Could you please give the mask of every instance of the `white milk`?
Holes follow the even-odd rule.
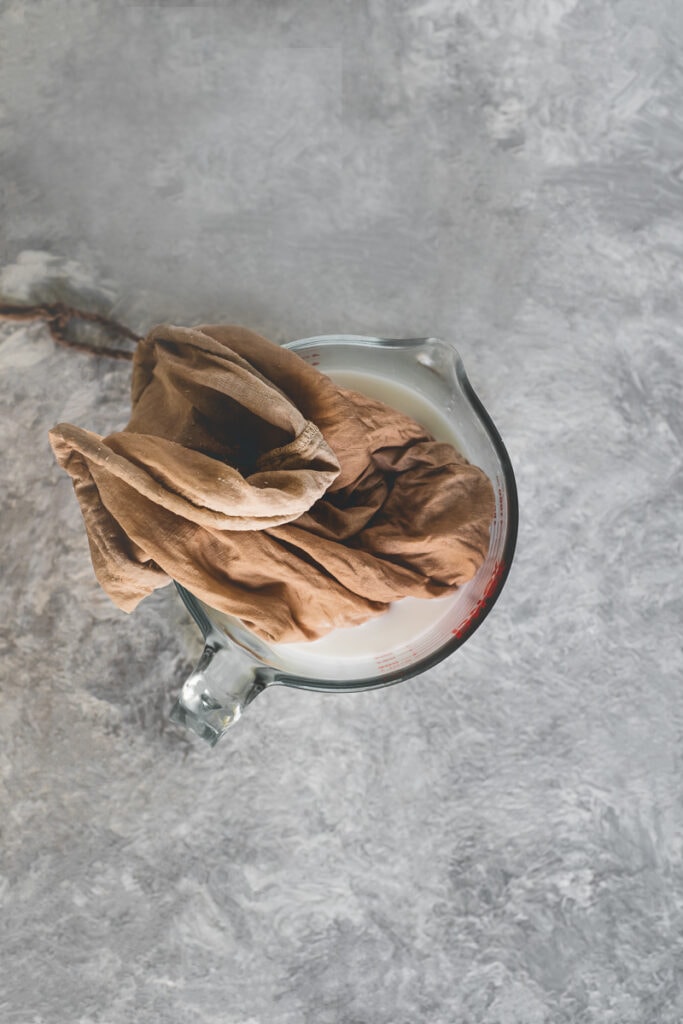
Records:
[[[393,603],[386,612],[358,626],[335,629],[320,639],[308,642],[269,645],[281,661],[291,667],[290,671],[307,671],[326,677],[338,676],[340,664],[344,663],[344,675],[353,675],[353,663],[379,658],[409,644],[420,649],[420,639],[442,619],[446,618],[453,603],[463,593],[464,587],[457,592],[442,598],[426,599],[408,597]],[[446,417],[422,396],[402,385],[377,376],[351,371],[337,371],[329,374],[336,383],[375,398],[410,416],[423,426],[438,440],[445,441],[459,448],[452,426]]]

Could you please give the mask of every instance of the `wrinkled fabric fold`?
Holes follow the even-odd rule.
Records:
[[[468,463],[451,445],[436,441],[409,417],[359,393],[338,386],[295,354],[242,327],[213,325],[188,328],[160,324],[139,343],[133,364],[131,417],[125,429],[103,437],[71,424],[59,424],[49,434],[57,461],[70,474],[87,530],[94,570],[101,585],[118,606],[129,612],[150,592],[174,579],[212,607],[238,618],[261,637],[274,643],[314,639],[334,628],[362,623],[404,596],[441,597],[471,579],[485,558],[494,506],[492,486],[482,471]]]

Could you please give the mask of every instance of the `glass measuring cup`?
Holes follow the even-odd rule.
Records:
[[[330,636],[305,644],[268,644],[245,627],[241,621],[211,608],[176,582],[177,591],[202,632],[205,646],[198,664],[184,684],[170,718],[187,726],[213,746],[257,695],[269,686],[279,685],[324,692],[357,691],[388,686],[420,674],[457,650],[481,624],[500,594],[512,562],[517,535],[518,513],[516,486],[511,463],[498,431],[472,388],[459,355],[451,343],[437,338],[387,339],[347,335],[330,335],[294,341],[285,346],[342,385],[358,375],[376,384],[378,398],[389,387],[435,409],[447,423],[449,437],[468,461],[484,470],[494,487],[495,501],[487,557],[474,578],[447,598],[400,601],[382,616],[360,626],[336,630]],[[419,629],[398,630],[399,640],[381,642],[375,624],[389,615],[403,615],[406,622],[422,624]],[[362,391],[361,383],[349,385]],[[400,410],[415,415],[409,407]]]

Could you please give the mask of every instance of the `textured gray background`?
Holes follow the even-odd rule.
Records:
[[[172,592],[157,593],[129,618],[113,609],[94,581],[76,501],[46,446],[47,427],[64,419],[107,433],[127,419],[129,367],[56,349],[41,325],[0,329],[2,578],[0,1019],[6,1024],[416,1024],[678,1024],[683,1019],[682,506],[683,7],[675,0],[393,0],[193,4],[5,1],[0,6],[1,293],[19,299],[70,296],[109,310],[138,330],[162,321],[238,321],[280,341],[322,332],[441,334],[456,338],[472,379],[507,442],[517,472],[522,514],[517,560],[497,609],[460,653],[427,675],[386,692],[336,697],[272,690],[213,752],[166,722],[173,695],[201,645]]]

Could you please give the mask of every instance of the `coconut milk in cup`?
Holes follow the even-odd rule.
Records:
[[[444,598],[406,598],[392,604],[388,611],[358,626],[336,629],[320,639],[305,643],[269,644],[251,632],[239,620],[214,610],[176,583],[180,596],[201,630],[205,644],[200,662],[184,684],[171,718],[191,728],[213,745],[254,699],[272,684],[332,693],[385,687],[418,675],[449,656],[470,637],[493,608],[507,577],[515,550],[518,519],[517,495],[513,469],[502,439],[470,383],[458,353],[452,343],[437,338],[385,339],[347,335],[333,335],[296,341],[286,346],[342,386],[364,393],[412,417],[438,439],[452,444],[470,463],[482,469],[493,485],[495,501],[486,559],[472,580]]]

